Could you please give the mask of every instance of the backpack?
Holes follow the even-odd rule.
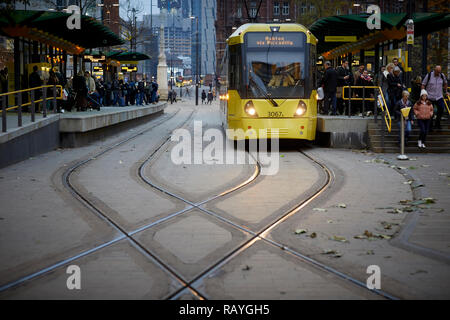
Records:
[[[425,87],[425,89],[426,89],[428,85],[431,78],[431,74],[432,72],[431,70],[426,77],[428,77]],[[441,71],[440,75],[443,81],[443,84],[445,84],[445,78],[442,72]]]

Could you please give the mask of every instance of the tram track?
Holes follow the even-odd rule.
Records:
[[[164,193],[193,206],[190,210],[197,209],[226,223],[231,226],[247,233],[251,235],[250,239],[241,244],[223,257],[205,269],[188,282],[187,286],[177,290],[167,297],[170,299],[177,299],[183,292],[187,288],[191,288],[212,274],[232,259],[244,251],[248,249],[259,240],[263,241],[281,249],[304,262],[309,264],[324,271],[332,274],[372,293],[391,300],[396,300],[397,298],[383,291],[376,289],[368,289],[365,283],[316,260],[298,251],[288,247],[273,240],[267,238],[271,230],[279,225],[293,215],[297,214],[310,203],[320,196],[332,183],[334,179],[334,172],[325,165],[305,152],[298,150],[301,154],[312,162],[322,170],[326,175],[326,180],[314,193],[298,203],[295,207],[289,210],[256,232],[244,226],[239,225],[230,220],[212,211],[202,207],[204,205],[213,200],[220,198],[249,184],[245,183],[230,189],[230,190],[196,203],[190,201],[152,182],[144,173],[146,165],[151,161],[150,157],[142,163],[139,169],[139,176],[143,182]],[[259,169],[261,165],[257,162]]]
[[[71,177],[75,172],[94,160],[146,133],[158,126],[168,121],[176,116],[180,110],[179,108],[174,114],[167,118],[161,120],[149,127],[108,147],[97,153],[77,162],[66,170],[62,174],[63,185],[72,195],[76,199],[85,207],[116,230],[120,235],[112,240],[82,252],[76,255],[58,262],[45,268],[6,284],[0,287],[0,292],[16,286],[52,271],[76,260],[110,246],[125,239],[129,241],[138,250],[158,266],[172,276],[183,286],[183,290],[189,289],[193,295],[201,299],[205,299],[196,289],[190,288],[189,283],[175,270],[156,255],[151,252],[137,240],[133,236],[138,233],[152,227],[176,217],[195,208],[194,204],[162,188],[159,188],[154,184],[141,178],[145,183],[174,198],[178,198],[187,204],[187,207],[149,224],[128,232],[117,222],[113,220],[110,216],[92,202],[87,195],[80,191],[71,182]],[[250,183],[260,175],[260,165],[258,162],[251,177],[238,185],[208,199],[210,201],[235,191]],[[139,171],[143,168],[144,164],[148,163],[158,151],[162,149],[166,144],[170,142],[170,135],[168,135],[154,148],[139,167]],[[188,117],[178,128],[185,127],[192,119],[199,109],[194,109]]]
[[[180,111],[178,110],[175,114],[130,137],[112,145],[91,157],[78,162],[63,173],[63,184],[72,194],[77,199],[87,208],[113,227],[120,235],[112,240],[67,259],[1,287],[0,292],[58,268],[87,255],[91,254],[125,239],[166,272],[172,275],[182,286],[169,294],[164,299],[176,299],[188,289],[196,297],[200,299],[207,299],[207,297],[194,287],[201,282],[239,254],[253,246],[258,241],[263,241],[288,253],[302,261],[350,282],[357,286],[388,299],[397,299],[381,290],[368,290],[366,284],[303,254],[295,249],[289,248],[267,237],[270,231],[293,215],[298,213],[311,202],[317,198],[329,187],[333,180],[333,171],[303,151],[298,151],[326,173],[326,181],[311,195],[301,201],[293,208],[283,213],[273,221],[256,231],[236,223],[210,210],[203,207],[207,203],[241,189],[253,182],[259,177],[261,169],[260,163],[256,161],[255,171],[248,179],[225,191],[199,202],[192,202],[152,182],[144,173],[146,167],[157,153],[170,142],[170,135],[154,148],[149,155],[138,168],[138,176],[144,183],[169,196],[185,202],[187,207],[149,224],[128,232],[116,222],[90,202],[87,196],[78,191],[70,182],[70,178],[73,173],[92,161],[112,150],[117,148],[173,118]],[[207,267],[190,280],[186,280],[182,275],[133,237],[138,233],[176,217],[193,209],[197,209],[233,227],[249,234],[250,238]],[[185,127],[199,109],[195,109],[181,125]]]

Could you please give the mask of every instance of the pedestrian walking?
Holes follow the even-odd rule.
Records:
[[[119,99],[120,93],[121,88],[118,80],[116,75],[114,79],[111,84],[111,90],[113,95],[113,99],[111,105],[114,106],[119,103]]]
[[[399,60],[396,56],[394,59],[393,57],[392,63],[394,64],[394,68],[397,67],[400,69],[400,73],[399,75],[401,82],[402,85],[406,84],[404,82],[405,78],[404,80],[404,70],[399,62]]]
[[[409,100],[409,96],[410,96],[409,92],[405,90],[402,94],[402,99],[399,100],[394,109],[397,119],[399,119],[398,123],[399,127],[399,135],[398,139],[399,145],[401,142],[401,121],[402,117],[401,113],[401,109],[406,108],[412,108],[413,106],[412,102]],[[409,138],[410,133],[412,129],[413,121],[413,114],[415,113],[410,111],[408,116],[405,120],[404,135],[405,146],[406,145]]]
[[[202,90],[201,97],[202,105],[204,103],[206,98],[206,94],[205,90]]]
[[[437,65],[433,71],[427,74],[423,80],[422,85],[422,89],[425,89],[429,94],[428,98],[432,104],[436,107],[437,111],[436,116],[436,120],[434,124],[432,122],[430,125],[430,132],[433,128],[442,129],[440,124],[444,109],[444,104],[443,92],[447,92],[447,80],[444,74],[442,73],[440,65]]]
[[[211,90],[209,90],[207,98],[209,104],[212,104],[213,98],[213,94]]]
[[[404,88],[401,81],[400,76],[401,69],[398,67],[399,66],[395,67],[394,68],[393,74],[389,74],[387,79],[388,81],[388,94],[390,102],[388,106],[390,114],[393,114],[393,110],[398,101],[401,99],[402,92]]]
[[[326,116],[329,112],[329,105],[331,99],[332,108],[332,112],[331,110],[332,115],[336,115],[336,95],[338,75],[335,69],[331,65],[331,61],[325,61],[325,71],[324,76],[322,80],[322,86],[324,90],[324,113]]]
[[[422,78],[421,76],[417,76],[411,83],[411,92],[410,99],[414,105],[420,98],[420,93],[422,89]]]
[[[420,134],[418,142],[418,148],[426,148],[425,144],[427,135],[429,130],[431,120],[433,116],[433,107],[432,103],[428,99],[428,93],[424,88],[421,92],[419,101],[417,101],[413,108],[415,117],[416,117],[420,130]]]

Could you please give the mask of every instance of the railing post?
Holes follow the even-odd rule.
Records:
[[[43,89],[42,96],[42,106],[43,118],[46,118],[47,116],[46,101],[47,103],[47,92],[46,88],[41,88]]]
[[[8,95],[4,95],[2,100],[2,132],[7,132],[6,110],[7,103],[8,99]]]
[[[380,100],[380,95],[378,94],[375,96],[374,94],[374,120],[375,124],[377,123],[378,109],[378,103]]]
[[[381,133],[381,142],[382,152],[384,152],[385,142],[385,126],[383,125],[383,121],[381,121],[381,130],[382,128]],[[385,116],[386,112],[384,109],[382,113],[383,115],[383,119]]]
[[[35,122],[35,104],[34,99],[35,97],[34,90],[31,90],[30,96],[31,102],[31,121],[34,122]]]
[[[348,108],[348,117],[351,117],[351,101],[352,95],[351,91],[351,87],[349,84],[349,93]]]
[[[56,85],[53,85],[53,112],[56,113],[57,113],[57,107],[56,92]]]
[[[22,125],[22,93],[20,92],[19,91],[17,99],[18,103],[18,127],[21,127]]]
[[[363,86],[363,93],[362,108],[362,116],[364,119],[365,107],[365,86]]]

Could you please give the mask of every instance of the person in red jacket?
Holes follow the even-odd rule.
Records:
[[[413,108],[415,116],[418,121],[418,124],[420,128],[420,133],[418,143],[418,148],[425,148],[426,137],[430,127],[430,123],[433,116],[433,107],[432,103],[428,99],[428,95],[427,91],[423,89],[421,92],[419,101],[417,101]]]

